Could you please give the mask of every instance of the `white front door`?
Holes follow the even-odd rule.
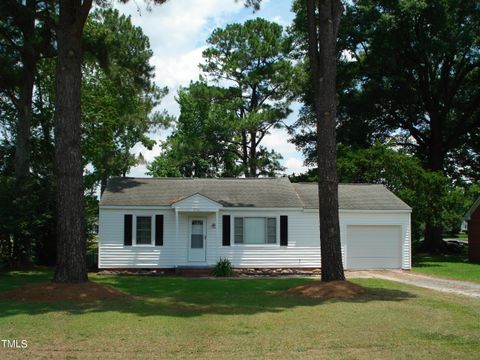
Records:
[[[206,218],[189,218],[189,232],[188,257],[188,261],[193,262],[206,262]]]

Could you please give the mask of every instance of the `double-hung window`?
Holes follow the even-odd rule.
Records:
[[[234,244],[277,244],[276,235],[277,229],[276,222],[276,218],[272,217],[234,217]]]
[[[136,216],[136,245],[152,245],[152,216]]]

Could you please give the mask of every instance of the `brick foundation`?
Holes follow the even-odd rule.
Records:
[[[140,269],[134,268],[116,268],[114,269],[100,269],[98,273],[100,275],[111,275],[134,276],[138,275],[149,276],[174,276],[197,277],[207,277],[211,276],[210,269],[203,268],[199,269],[191,268],[172,268],[154,269],[144,268]],[[321,268],[235,268],[234,270],[236,275],[240,277],[271,276],[320,276],[321,272]]]

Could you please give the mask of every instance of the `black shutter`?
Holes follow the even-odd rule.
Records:
[[[280,216],[280,245],[283,246],[288,246],[288,216]]]
[[[231,233],[230,220],[230,215],[223,215],[222,228],[222,245],[225,246],[230,246],[230,237]]]
[[[131,246],[132,244],[132,220],[133,216],[130,214],[125,214],[124,217],[124,245],[127,246]]]
[[[155,218],[155,246],[163,246],[163,242],[164,224],[164,215],[156,215]]]

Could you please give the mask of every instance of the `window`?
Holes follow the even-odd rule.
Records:
[[[136,245],[152,245],[152,218],[149,216],[136,216]]]
[[[234,217],[234,242],[237,244],[239,244],[243,243],[243,218]]]
[[[267,236],[266,242],[270,244],[275,244],[276,242],[276,218],[267,218],[267,228],[266,232]]]
[[[250,217],[234,217],[234,244],[276,244],[276,218]]]
[[[204,230],[203,228],[204,224],[203,220],[192,220],[191,239],[191,248],[194,249],[203,249],[203,234]]]

